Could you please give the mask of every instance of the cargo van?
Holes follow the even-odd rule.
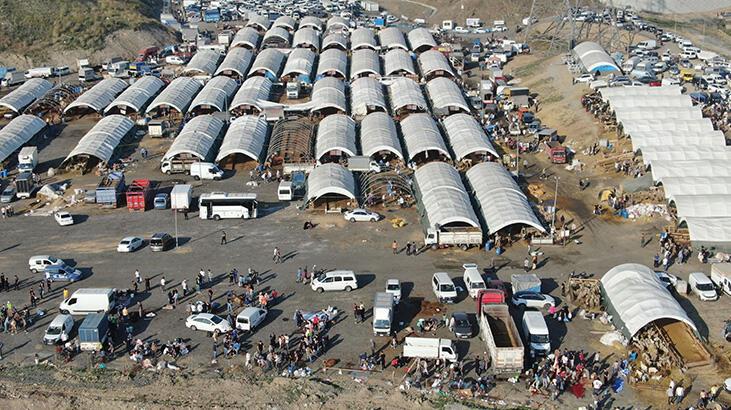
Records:
[[[469,264],[463,264],[464,272],[463,279],[467,290],[471,298],[476,299],[480,291],[486,289],[486,284],[481,275],[478,268],[478,264],[467,263]]]
[[[694,272],[689,275],[688,284],[692,293],[696,294],[701,301],[713,301],[718,299],[718,293],[717,293],[713,283],[703,272]]]
[[[525,344],[528,348],[531,357],[544,356],[551,352],[550,340],[548,328],[544,318],[540,311],[526,311],[523,315],[522,324]]]
[[[204,179],[205,180],[220,180],[223,176],[223,172],[216,164],[205,162],[195,162],[190,165],[190,175],[196,180]]]
[[[281,181],[278,187],[277,194],[279,201],[289,201],[293,200],[293,196],[292,181]]]
[[[731,295],[731,263],[717,263],[711,265],[711,278],[712,282],[724,292],[728,295]]]
[[[115,289],[109,288],[83,288],[76,291],[67,299],[60,303],[59,310],[62,314],[81,315],[86,315],[90,313],[106,313],[114,306],[115,298]]]
[[[455,303],[457,296],[456,288],[451,278],[444,272],[438,272],[433,275],[432,282],[433,291],[439,301],[446,303]]]
[[[250,331],[257,327],[265,318],[267,314],[267,310],[261,308],[253,307],[247,307],[238,314],[236,318],[236,328],[240,330],[246,331]]]
[[[62,314],[58,314],[52,321],[47,328],[43,337],[42,342],[44,344],[50,345],[62,342],[62,334],[64,334],[68,337],[72,330],[74,325],[74,321],[72,315]]]
[[[46,267],[49,266],[56,265],[61,266],[65,264],[63,260],[57,258],[49,255],[38,255],[29,257],[29,270],[34,273],[44,272]]]

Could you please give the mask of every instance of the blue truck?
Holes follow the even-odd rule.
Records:
[[[96,350],[97,351],[101,350],[103,343],[107,340],[109,329],[109,325],[108,318],[106,313],[95,313],[87,315],[79,328],[78,332],[81,350],[88,351]]]

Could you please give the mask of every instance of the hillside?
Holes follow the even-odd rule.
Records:
[[[109,40],[111,36],[121,37],[119,41],[131,42],[127,34],[119,36],[120,33],[129,33],[153,31],[155,35],[149,36],[148,43],[154,43],[170,35],[158,23],[158,17],[161,0],[0,0],[0,58],[8,59],[13,56],[23,59],[56,61],[69,51],[73,54],[98,52],[110,46]],[[138,42],[133,39],[129,47],[138,47]],[[122,48],[128,44],[119,44]]]

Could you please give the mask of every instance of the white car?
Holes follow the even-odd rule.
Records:
[[[675,287],[677,284],[678,279],[676,276],[664,271],[655,271],[655,274],[660,281],[668,288]]]
[[[210,332],[217,330],[222,333],[224,333],[232,330],[232,328],[226,320],[216,315],[207,313],[191,314],[186,320],[185,325],[192,330],[200,330]]]
[[[577,83],[587,83],[591,82],[595,80],[595,78],[592,74],[586,73],[574,78],[574,82]]]
[[[454,28],[454,32],[462,34],[466,34],[470,32],[462,26],[458,26]]]
[[[54,217],[57,223],[61,226],[66,226],[73,225],[74,221],[73,216],[69,213],[65,211],[59,211],[54,213]]]
[[[117,251],[124,253],[133,252],[138,249],[142,246],[144,242],[142,238],[138,237],[134,237],[130,236],[131,237],[126,237],[121,240],[118,245]]]
[[[555,300],[549,295],[538,293],[536,292],[524,291],[522,292],[516,292],[511,299],[512,303],[516,306],[520,306],[536,308],[548,308],[555,305]]]
[[[394,304],[399,304],[402,294],[400,281],[397,279],[388,279],[386,285],[385,291],[393,296]]]
[[[376,222],[381,219],[381,215],[377,213],[366,210],[366,209],[357,208],[350,211],[344,212],[344,219],[353,222],[368,221],[372,222]]]

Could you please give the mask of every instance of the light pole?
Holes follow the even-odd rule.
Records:
[[[174,218],[175,234],[175,247],[177,248],[179,245],[178,224],[177,221],[177,216],[178,212],[177,209],[173,209]]]
[[[555,176],[555,182],[556,180],[554,199],[553,210],[552,214],[551,231],[551,239],[553,240],[555,237],[555,222],[557,205],[558,183],[560,178],[559,176]]]

